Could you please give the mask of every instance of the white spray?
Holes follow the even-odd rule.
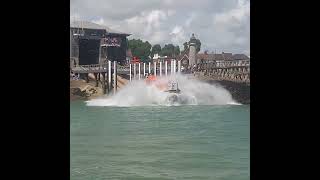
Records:
[[[145,80],[132,80],[129,84],[122,88],[114,95],[103,98],[87,101],[87,106],[121,106],[125,107],[134,106],[155,106],[160,105],[166,106],[171,105],[166,100],[170,93],[162,91],[153,85],[151,86],[146,85]],[[166,81],[174,79],[178,82],[179,88],[181,91],[181,97],[183,97],[183,103],[176,103],[173,105],[216,105],[239,104],[232,99],[231,94],[223,88],[217,85],[213,85],[202,82],[197,80],[193,78],[188,78],[182,75],[163,77],[158,81]]]

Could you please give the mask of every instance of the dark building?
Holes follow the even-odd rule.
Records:
[[[126,62],[127,38],[125,38],[131,34],[124,33],[110,29],[110,28],[90,22],[86,21],[73,21],[70,25],[70,57],[72,65],[81,65],[98,64],[101,62],[106,62],[107,59],[113,61],[117,61],[123,64]]]

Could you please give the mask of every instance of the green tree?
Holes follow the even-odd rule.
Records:
[[[165,45],[162,49],[161,54],[162,56],[166,56],[173,57],[174,55],[174,47],[176,47],[172,44],[165,44]]]
[[[180,56],[180,47],[179,46],[175,46],[174,49],[174,57],[178,56],[179,54]]]
[[[144,62],[148,60],[150,55],[151,51],[150,52],[152,46],[151,45],[148,41],[144,42],[142,40],[138,39],[133,39],[128,41],[129,47],[130,50],[131,48],[132,55],[139,58]]]
[[[151,53],[151,57],[155,56],[153,55],[156,54],[160,54],[161,52],[161,46],[159,44],[155,44],[152,48]]]
[[[201,42],[198,38],[196,41],[196,52],[198,53],[200,51],[201,47]]]

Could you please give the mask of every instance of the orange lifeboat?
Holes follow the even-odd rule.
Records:
[[[147,84],[150,84],[156,81],[156,77],[154,75],[150,75],[145,79],[147,80],[145,80]]]
[[[160,90],[165,91],[167,88],[167,82],[160,80],[157,79],[156,76],[152,75],[150,75],[146,78],[145,82],[146,80],[147,85],[149,85],[153,84]]]

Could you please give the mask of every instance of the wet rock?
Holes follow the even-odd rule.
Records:
[[[70,88],[70,99],[73,100],[81,100],[86,99],[86,93],[83,92],[83,90],[82,92],[80,88]]]
[[[226,89],[231,93],[233,99],[242,104],[250,104],[250,85],[247,83],[241,83],[237,82],[227,81],[221,80],[223,81],[213,80],[209,80],[208,83],[213,84],[218,84],[225,88]]]

